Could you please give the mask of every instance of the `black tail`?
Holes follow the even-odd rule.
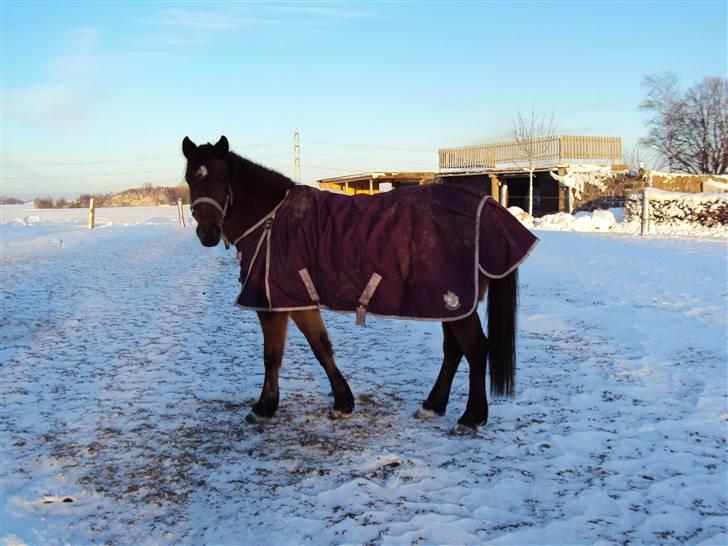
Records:
[[[516,352],[516,315],[518,303],[518,278],[517,269],[501,279],[489,279],[488,294],[488,331],[490,374],[491,380],[491,394],[495,396],[500,395],[513,396],[515,388]]]

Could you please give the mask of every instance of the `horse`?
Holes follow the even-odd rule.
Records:
[[[279,407],[279,376],[290,317],[305,338],[329,380],[334,399],[332,418],[343,418],[352,413],[355,403],[351,389],[335,362],[333,348],[320,312],[321,308],[356,312],[358,323],[364,323],[367,312],[384,316],[442,321],[443,359],[436,381],[414,417],[434,418],[445,414],[455,373],[464,356],[469,366],[469,391],[466,407],[454,430],[471,433],[487,422],[486,369],[489,361],[492,395],[514,396],[516,364],[516,318],[518,302],[518,268],[538,240],[491,197],[462,186],[439,184],[395,190],[370,196],[348,196],[296,184],[284,175],[257,164],[231,151],[225,135],[216,144],[197,145],[185,136],[182,145],[196,234],[203,247],[214,247],[222,241],[236,247],[241,264],[241,293],[237,304],[256,311],[263,336],[264,380],[260,396],[245,420],[256,424],[272,418]],[[434,290],[426,274],[438,277],[448,268],[451,285],[459,288],[436,295],[434,312],[423,303]],[[487,293],[488,336],[484,331],[476,308]],[[432,223],[444,210],[450,215],[437,225]],[[483,230],[480,217],[490,218],[490,228]],[[446,232],[450,223],[456,223],[460,233]],[[396,232],[397,243],[386,239],[388,232]],[[352,254],[348,262],[341,262],[343,254]],[[398,230],[385,227],[399,221]],[[417,289],[427,283],[427,295]],[[492,271],[484,269],[484,262],[490,262]],[[313,235],[304,240],[304,233],[313,230]],[[362,280],[354,275],[363,270]]]

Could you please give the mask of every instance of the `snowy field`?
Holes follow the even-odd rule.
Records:
[[[550,544],[726,544],[728,538],[727,457],[726,237],[637,236],[624,229],[619,233],[537,231],[542,241],[522,270],[517,398],[491,402],[490,421],[474,438],[448,435],[465,405],[468,369],[464,363],[455,380],[448,415],[424,422],[410,417],[430,390],[439,369],[441,336],[439,324],[369,319],[367,329],[355,327],[351,314],[325,315],[339,363],[355,394],[357,407],[350,420],[328,420],[328,382],[302,338],[292,325],[281,380],[281,408],[273,421],[262,427],[245,424],[244,417],[259,393],[263,375],[261,337],[254,314],[232,307],[238,288],[234,252],[200,247],[191,228],[177,227],[175,207],[98,210],[96,230],[86,230],[86,211],[35,211],[19,206],[0,209],[2,246],[1,391],[0,541],[4,544]],[[573,222],[551,221],[550,230]]]

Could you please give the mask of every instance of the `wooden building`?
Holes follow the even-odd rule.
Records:
[[[435,174],[431,172],[369,172],[357,174],[318,180],[318,184],[321,189],[325,189],[344,192],[351,195],[362,194],[373,194],[387,190],[405,186],[422,185],[435,182]]]
[[[550,173],[564,176],[572,165],[601,165],[623,170],[621,137],[553,136],[523,143],[509,142],[439,149],[439,179],[446,183],[456,183],[478,187],[497,198],[506,206],[517,206],[525,210],[529,210],[529,169],[533,169],[533,212],[535,216],[569,210],[573,202],[571,189],[560,184]]]

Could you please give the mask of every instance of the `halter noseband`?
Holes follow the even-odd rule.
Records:
[[[204,196],[196,199],[191,203],[190,208],[193,215],[195,207],[200,204],[205,203],[209,204],[217,208],[221,215],[220,226],[223,223],[229,206],[233,206],[232,190],[230,184],[228,184],[228,189],[223,207],[213,198]]]

